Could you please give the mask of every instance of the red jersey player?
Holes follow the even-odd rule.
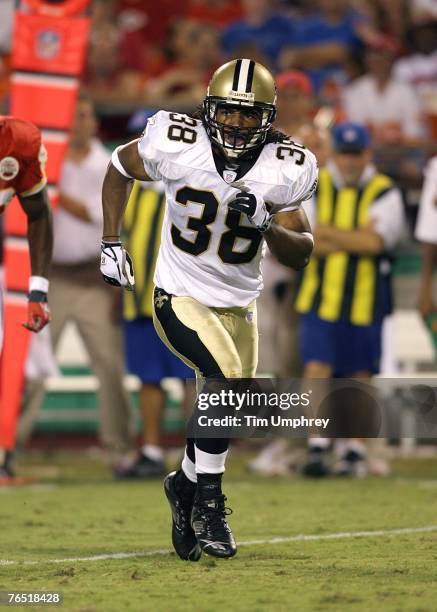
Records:
[[[27,233],[30,255],[31,275],[29,283],[27,320],[23,325],[34,333],[39,331],[50,321],[50,314],[47,302],[47,296],[49,283],[47,277],[51,258],[53,239],[51,212],[47,194],[44,166],[47,155],[41,141],[40,131],[31,123],[9,116],[0,116],[0,216],[13,196],[17,196],[27,217],[28,228]],[[13,475],[10,466],[11,452],[0,448],[0,479]],[[1,356],[3,329],[3,314],[1,308],[2,281],[0,276],[0,354]]]
[[[28,236],[32,274],[29,284],[28,311],[27,322],[23,324],[30,330],[38,332],[48,323],[50,316],[47,302],[48,282],[47,277],[51,256],[53,239],[50,207],[48,201],[44,168],[46,153],[41,141],[41,135],[38,129],[30,123],[13,117],[0,116],[0,214],[2,214],[13,196],[17,195],[28,221]]]

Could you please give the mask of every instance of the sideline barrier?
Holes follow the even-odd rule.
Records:
[[[12,62],[11,114],[30,121],[42,129],[43,141],[50,160],[47,166],[50,199],[54,207],[57,199],[57,185],[67,145],[79,87],[79,78],[83,68],[90,25],[90,18],[80,16],[91,0],[66,0],[63,4],[54,6],[41,0],[26,0],[30,13],[15,10]],[[29,332],[22,327],[21,323],[26,320],[26,298],[29,269],[26,235],[27,231],[25,216],[17,202],[12,202],[5,212],[5,337],[0,376],[0,448],[11,449],[15,446],[16,423],[21,401],[24,372],[24,364],[29,344]]]

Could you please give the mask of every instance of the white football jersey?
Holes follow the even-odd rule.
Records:
[[[259,295],[262,285],[260,263],[263,253],[264,238],[246,216],[228,208],[228,204],[240,190],[237,185],[244,184],[245,188],[258,194],[270,205],[272,213],[295,210],[301,201],[310,197],[317,181],[317,163],[314,155],[307,149],[290,141],[265,145],[256,162],[234,187],[236,176],[235,168],[229,167],[220,174],[215,164],[210,141],[201,121],[182,114],[160,111],[149,120],[137,147],[146,171],[152,180],[160,180],[164,182],[167,203],[154,281],[157,286],[176,296],[190,296],[206,306],[219,307],[246,306]]]

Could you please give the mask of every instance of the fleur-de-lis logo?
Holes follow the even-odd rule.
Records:
[[[161,292],[159,292],[156,296],[154,300],[155,306],[156,308],[161,309],[165,302],[168,301],[169,297],[168,295],[164,294]]]

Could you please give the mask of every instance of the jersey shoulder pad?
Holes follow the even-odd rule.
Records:
[[[277,145],[276,155],[281,164],[281,170],[284,181],[288,185],[290,202],[297,202],[306,200],[310,198],[314,192],[317,186],[318,174],[318,166],[316,157],[311,151],[299,143],[295,142],[290,139],[287,139]]]
[[[201,121],[188,116],[187,114],[174,113],[161,110],[147,120],[147,124],[139,143],[139,150],[141,155],[152,160],[157,153],[168,154],[180,153],[196,143],[198,136],[198,129],[201,125]]]

